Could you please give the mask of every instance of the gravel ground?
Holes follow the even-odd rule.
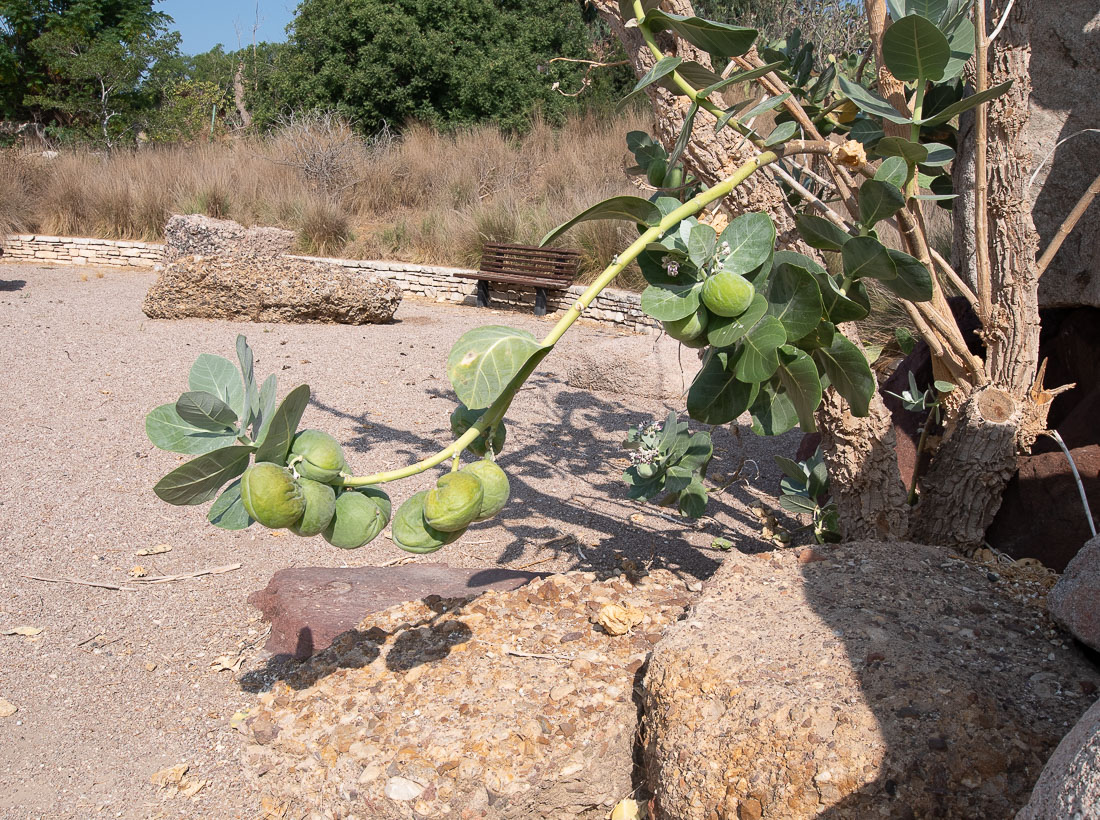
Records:
[[[241,737],[229,724],[235,712],[256,705],[256,693],[243,690],[240,677],[263,666],[264,625],[245,597],[286,566],[375,566],[404,556],[384,536],[357,552],[340,552],[324,542],[257,528],[230,534],[206,524],[203,509],[168,507],[150,492],[155,481],[184,458],[152,448],[144,436],[143,415],[185,390],[187,370],[201,351],[234,358],[234,338],[243,331],[256,352],[256,374],[279,373],[280,396],[302,381],[313,386],[313,401],[302,424],[327,430],[344,442],[350,463],[360,473],[399,466],[429,454],[449,439],[448,416],[454,404],[443,366],[449,346],[466,328],[495,321],[544,333],[553,319],[407,300],[387,326],[270,325],[198,320],[150,321],[139,308],[152,276],[148,273],[0,264],[0,324],[6,341],[0,354],[4,384],[0,412],[9,422],[0,433],[5,465],[1,479],[0,696],[19,710],[0,719],[0,816],[7,818],[163,817],[254,818],[257,804],[239,776]],[[500,461],[512,478],[513,498],[500,518],[473,527],[462,540],[431,557],[454,565],[532,567],[542,570],[607,568],[622,554],[701,579],[710,575],[722,558],[707,545],[720,534],[747,550],[763,549],[752,504],[773,507],[778,478],[771,453],[793,454],[798,436],[769,440],[716,430],[717,457],[711,476],[744,475],[713,502],[713,518],[697,529],[660,516],[625,498],[620,442],[628,425],[684,407],[681,402],[571,390],[563,378],[572,357],[619,334],[582,322],[566,337],[511,408],[507,449]],[[239,562],[242,567],[229,572],[122,591],[26,578],[77,578],[126,587],[129,570],[140,563],[151,576],[186,573]],[[151,774],[180,762],[190,765],[189,782],[206,784],[191,798],[150,784]],[[434,482],[434,471],[394,487],[395,503]],[[172,551],[140,558],[134,553],[163,543]],[[1,634],[23,626],[43,630],[35,636]],[[219,672],[219,658],[240,666]],[[642,353],[653,338],[635,337]]]

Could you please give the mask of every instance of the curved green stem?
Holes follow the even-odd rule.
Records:
[[[759,169],[778,160],[781,152],[767,151],[741,165],[730,177],[697,195],[662,218],[658,224],[650,227],[634,242],[616,258],[568,309],[542,341],[542,349],[549,351],[599,295],[646,247],[684,219],[698,213],[711,203],[728,194]],[[346,487],[359,487],[398,480],[419,474],[461,454],[476,438],[502,419],[520,385],[530,376],[543,357],[536,354],[526,362],[513,380],[513,388],[502,393],[473,425],[454,442],[431,456],[406,467],[367,475],[346,477],[341,484]]]

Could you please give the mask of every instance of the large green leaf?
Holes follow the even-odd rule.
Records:
[[[822,250],[839,251],[842,247],[851,237],[848,233],[824,218],[803,212],[795,215],[795,225],[801,237],[811,247]]]
[[[678,508],[683,516],[694,519],[702,516],[706,509],[708,494],[707,488],[697,477],[679,494]]]
[[[869,236],[855,238],[845,246],[842,252],[843,267],[846,277],[852,280],[863,278],[872,278],[884,281],[894,279],[897,275],[897,270],[886,249],[879,241]]]
[[[748,121],[762,114],[772,110],[785,103],[788,98],[792,96],[792,92],[786,92],[776,96],[766,98],[750,109],[739,115],[739,119],[743,121]]]
[[[686,60],[677,68],[676,73],[691,86],[696,89],[708,87],[721,81],[721,76],[700,63],[690,60]],[[662,79],[658,84],[678,95],[683,94],[673,77],[669,76]]]
[[[701,268],[710,262],[714,255],[717,238],[716,232],[711,226],[703,224],[696,224],[691,227],[687,243],[689,256],[693,264]]]
[[[768,303],[763,294],[757,292],[745,312],[736,317],[722,317],[715,315],[711,315],[706,328],[707,342],[714,347],[721,348],[730,347],[738,341],[767,313]]]
[[[894,156],[903,158],[908,164],[917,164],[926,160],[928,153],[927,148],[919,143],[900,137],[893,136],[880,139],[875,145],[874,153],[886,157]]]
[[[933,285],[930,273],[920,261],[911,255],[892,249],[887,249],[887,254],[896,272],[896,277],[892,279],[883,281],[883,285],[902,298],[911,301],[930,301],[933,295]]]
[[[216,526],[228,530],[244,530],[254,522],[245,510],[241,496],[240,479],[237,479],[227,487],[214,502],[208,512],[207,519]]]
[[[727,353],[716,352],[710,355],[690,387],[687,396],[687,408],[691,418],[706,424],[717,425],[732,422],[747,409],[755,397],[758,387],[756,383],[747,383],[736,378]]]
[[[630,92],[620,100],[617,107],[620,110],[626,106],[628,102],[643,92],[645,88],[657,82],[675,71],[683,61],[681,57],[665,56],[647,71]]]
[[[927,156],[920,164],[927,167],[941,167],[946,165],[952,161],[955,157],[955,151],[949,146],[939,143],[928,143],[924,146],[927,151]]]
[[[799,339],[813,330],[821,321],[823,313],[822,297],[816,281],[809,271],[797,266],[786,263],[780,263],[773,272],[769,282],[767,298],[769,304],[768,313],[780,321],[785,331],[787,339]]]
[[[239,374],[235,365],[225,358],[211,354],[203,353],[197,359],[191,369],[188,382],[190,391],[204,391],[217,397],[231,407],[239,418],[244,406],[244,391]]]
[[[798,415],[792,402],[786,394],[778,392],[777,386],[778,378],[760,384],[760,390],[750,409],[753,418],[752,431],[758,435],[779,435],[793,429],[798,423]]]
[[[765,147],[773,147],[785,143],[795,135],[799,130],[799,124],[793,121],[787,121],[778,124],[766,138],[764,143]]]
[[[530,332],[502,326],[491,325],[472,329],[461,336],[450,351],[447,362],[448,376],[461,402],[471,408],[487,408],[505,389],[531,356],[543,348]]]
[[[893,106],[881,97],[858,84],[848,80],[842,74],[838,74],[837,81],[843,94],[859,108],[869,114],[881,117],[889,121],[900,124],[910,123],[911,119],[899,114]]]
[[[757,36],[757,30],[719,23],[701,18],[670,14],[655,8],[645,14],[643,24],[654,32],[671,29],[684,39],[706,52],[728,58],[740,56],[748,52]]]
[[[945,123],[961,113],[1002,95],[1011,87],[1012,81],[1008,81],[965,98],[946,107],[929,118],[920,120],[920,125],[929,127]]]
[[[664,285],[650,285],[643,292],[640,299],[640,307],[648,315],[661,321],[671,321],[688,317],[699,309],[703,282],[686,276],[681,279],[675,279]]]
[[[310,390],[308,385],[299,385],[286,396],[272,415],[270,424],[266,425],[267,429],[262,438],[258,439],[258,447],[256,455],[257,462],[269,462],[285,466],[292,441],[310,398]]]
[[[193,455],[198,455],[228,446],[234,443],[236,436],[230,432],[219,433],[199,428],[187,423],[179,415],[173,402],[157,407],[146,416],[145,424],[147,436],[156,447],[168,451]]]
[[[976,43],[976,31],[972,22],[966,18],[962,18],[948,37],[952,56],[943,72],[943,80],[951,80],[960,75],[975,51]]]
[[[779,351],[780,362],[777,373],[785,395],[789,398],[797,413],[800,425],[804,432],[812,432],[816,430],[814,414],[822,399],[822,387],[815,364],[808,354],[797,348],[785,344]]]
[[[909,177],[909,165],[903,157],[897,156],[888,156],[875,172],[874,179],[893,185],[900,189],[904,187]]]
[[[252,437],[254,441],[261,441],[266,434],[276,408],[277,392],[277,378],[275,374],[270,374],[264,382],[259,392],[252,430]]]
[[[228,405],[216,396],[204,391],[190,391],[182,394],[175,404],[175,409],[182,420],[195,427],[220,434],[233,431],[238,419],[237,413]]]
[[[582,222],[596,220],[624,220],[651,226],[655,225],[663,218],[660,209],[653,203],[641,198],[632,196],[619,196],[610,198],[591,207],[548,233],[540,242],[540,246],[544,246],[572,227]]]
[[[628,22],[635,17],[633,0],[618,0],[619,11],[624,23]],[[660,0],[641,0],[641,5],[643,9],[643,14],[647,13],[650,9],[656,8],[659,4]]]
[[[719,244],[728,243],[729,251],[722,264],[723,268],[743,275],[765,263],[773,252],[776,233],[774,224],[769,216],[762,212],[750,212],[737,217],[728,224],[718,239]]]
[[[870,179],[863,182],[859,189],[858,200],[861,223],[867,228],[873,227],[877,222],[892,216],[905,205],[905,197],[902,191],[891,183],[875,179]]]
[[[834,278],[824,271],[820,272],[810,271],[820,288],[825,316],[833,325],[848,321],[857,321],[869,315],[871,305],[863,282],[853,281],[846,292],[842,292],[839,285]]]
[[[155,494],[167,503],[175,505],[196,505],[211,500],[226,482],[242,474],[248,466],[255,448],[251,446],[233,445],[204,454],[180,466],[161,479],[154,487]]]
[[[739,353],[734,364],[735,375],[744,382],[761,382],[771,377],[779,366],[778,348],[786,342],[786,334],[780,321],[773,316],[764,316],[742,339]]]
[[[679,135],[671,153],[668,159],[668,168],[671,169],[678,163],[682,155],[685,150],[693,132],[694,120],[699,109],[698,102],[692,102],[686,115]]]
[[[905,14],[917,14],[934,23],[939,23],[948,7],[948,0],[906,0],[905,5]]]
[[[240,424],[242,431],[251,424],[257,412],[259,400],[259,388],[255,379],[254,364],[254,355],[243,334],[239,334],[236,340],[236,348],[242,375],[245,396],[243,405],[240,415]]]
[[[687,448],[679,460],[678,465],[693,472],[701,472],[710,461],[713,456],[713,445],[711,437],[707,432],[699,431],[692,435],[688,442]]]
[[[929,81],[936,82],[942,79],[951,56],[951,49],[947,37],[927,18],[918,14],[909,14],[891,25],[883,35],[882,44],[883,58],[890,71],[899,79],[905,81]]]
[[[835,334],[829,347],[816,349],[810,354],[828,377],[833,387],[848,401],[854,415],[858,417],[867,417],[869,404],[875,390],[875,381],[866,357],[860,349],[841,334]]]

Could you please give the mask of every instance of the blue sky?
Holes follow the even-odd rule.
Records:
[[[285,28],[292,18],[298,0],[209,0],[162,0],[155,5],[155,9],[171,16],[175,22],[175,27],[182,35],[181,50],[187,54],[202,53],[220,42],[228,51],[238,48],[237,28],[240,28],[240,45],[251,44],[253,27],[258,9],[260,26],[257,32],[257,41],[285,41]]]

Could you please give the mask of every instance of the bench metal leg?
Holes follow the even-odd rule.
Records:
[[[485,280],[479,280],[477,286],[476,304],[480,307],[488,307],[490,304],[490,297],[489,282]]]
[[[544,316],[547,311],[547,292],[545,288],[536,288],[536,294],[534,311],[534,315],[539,316]]]

